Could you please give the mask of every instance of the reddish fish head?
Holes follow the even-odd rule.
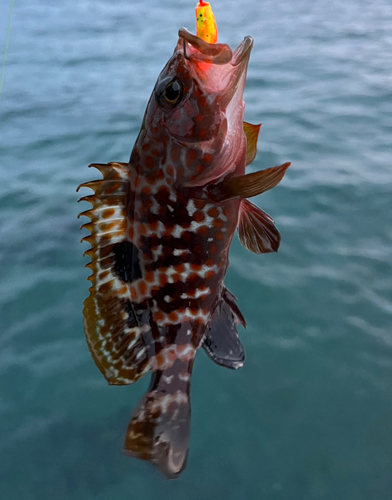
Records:
[[[245,167],[245,157],[243,123],[244,108],[243,95],[246,79],[246,73],[253,41],[252,37],[247,37],[233,53],[227,44],[209,44],[182,28],[179,32],[179,40],[173,55],[159,76],[147,109],[144,121],[144,133],[140,136],[141,148],[145,142],[158,145],[160,158],[165,157],[175,171],[177,183],[186,182],[190,185],[202,185],[235,170],[242,174]]]

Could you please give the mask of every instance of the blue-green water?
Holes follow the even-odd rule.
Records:
[[[174,49],[178,27],[194,28],[193,1],[175,0],[160,2],[15,0],[0,115],[0,498],[6,500],[218,500],[388,500],[392,499],[392,5],[390,0],[213,1],[222,40],[236,46],[248,33],[255,38],[246,93],[246,120],[262,123],[258,156],[252,168],[258,169],[293,161],[281,186],[259,197],[255,202],[274,217],[283,236],[279,254],[258,256],[249,253],[235,240],[226,284],[236,295],[249,325],[241,337],[248,353],[244,368],[235,373],[213,365],[203,352],[198,353],[192,387],[192,433],[188,468],[177,481],[167,481],[147,464],[122,456],[121,449],[130,413],[147,386],[147,378],[130,387],[108,387],[92,361],[84,340],[81,311],[88,285],[77,213],[87,208],[77,205],[76,185],[97,175],[86,168],[92,161],[128,160],[154,80]],[[0,4],[0,49],[4,48],[9,4]]]

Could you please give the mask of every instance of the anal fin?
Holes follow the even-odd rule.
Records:
[[[274,220],[267,214],[248,200],[242,200],[240,207],[240,214],[238,230],[239,230],[239,238],[242,245],[248,250],[257,254],[273,252],[277,252],[280,244],[281,237],[279,232],[275,225]]]
[[[232,369],[237,369],[243,366],[245,359],[245,350],[238,336],[236,325],[241,324],[245,327],[245,321],[235,302],[236,298],[225,288],[223,292],[222,297],[212,317],[211,322],[206,332],[202,346],[209,357],[217,364]]]

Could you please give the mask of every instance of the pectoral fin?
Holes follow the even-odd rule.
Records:
[[[257,151],[257,142],[261,124],[255,125],[245,122],[243,122],[243,128],[246,136],[247,142],[246,162],[246,166],[252,163],[255,158]]]
[[[256,172],[240,176],[225,179],[218,184],[214,185],[209,188],[210,195],[215,201],[219,202],[226,201],[230,199],[241,198],[249,198],[260,194],[278,185],[284,176],[291,163],[287,162],[282,165]]]
[[[269,215],[247,200],[242,200],[240,208],[240,216],[238,229],[240,242],[248,250],[257,254],[273,252],[277,252],[281,238],[280,234],[273,220]]]

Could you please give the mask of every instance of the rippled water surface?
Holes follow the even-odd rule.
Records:
[[[121,451],[130,413],[146,388],[147,379],[128,387],[108,387],[91,359],[84,339],[81,311],[88,284],[79,229],[76,186],[96,175],[86,168],[90,162],[128,161],[154,81],[175,47],[178,27],[194,28],[193,3],[185,0],[134,2],[98,0],[15,0],[0,116],[0,498],[8,500],[179,500],[230,499],[268,500],[389,500],[392,496],[392,422],[391,405],[392,349],[392,5],[390,0],[213,1],[222,41],[235,46],[249,33],[255,38],[246,91],[246,120],[263,124],[255,170],[292,160],[292,165],[280,187],[259,197],[256,202],[275,218],[283,237],[279,254],[258,256],[249,253],[235,240],[226,284],[238,297],[249,328],[241,334],[248,354],[244,368],[235,373],[213,365],[203,352],[198,353],[192,387],[192,434],[188,468],[178,481],[167,481],[148,465],[125,457]],[[3,53],[9,5],[0,4],[0,47]]]

